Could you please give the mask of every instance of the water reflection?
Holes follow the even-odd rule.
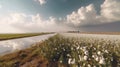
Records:
[[[48,39],[48,38],[53,36],[56,34],[49,34],[45,35],[37,36],[24,38],[14,39],[10,40],[0,41],[0,55],[1,55],[12,52],[16,50],[20,50],[28,47],[37,42],[39,42],[43,40]]]

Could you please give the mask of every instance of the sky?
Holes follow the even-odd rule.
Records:
[[[17,33],[36,32],[49,32],[53,31],[57,32],[64,31],[78,30],[88,32],[90,31],[95,32],[120,32],[120,10],[119,5],[120,7],[120,0],[0,0],[0,33]]]

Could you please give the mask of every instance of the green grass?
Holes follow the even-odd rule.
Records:
[[[5,40],[12,39],[21,38],[28,37],[41,35],[46,34],[50,34],[48,33],[24,33],[22,34],[0,34],[0,40]]]
[[[30,65],[27,67],[37,67],[37,64],[39,67],[77,67],[75,66],[82,67],[89,67],[87,66],[96,67],[119,67],[120,65],[120,52],[119,47],[120,49],[120,43],[116,44],[116,42],[113,43],[109,41],[105,41],[104,39],[98,39],[94,40],[89,38],[80,37],[82,38],[66,38],[60,35],[54,35],[56,36],[52,37],[45,41],[41,43],[38,43],[30,48],[23,50],[19,51],[15,53],[10,54],[0,57],[0,67],[14,67],[17,62],[19,66],[23,66],[27,64]],[[74,63],[68,63],[70,58],[72,62],[74,59]],[[104,62],[99,61],[103,58],[104,58]],[[28,64],[32,62],[34,64]],[[87,57],[87,58],[84,57],[88,56]],[[38,65],[43,65],[41,66]],[[97,57],[97,61],[96,59]],[[11,66],[12,65],[14,66]],[[32,66],[33,65],[35,66]]]

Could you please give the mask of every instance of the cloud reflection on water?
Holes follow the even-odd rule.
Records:
[[[14,39],[10,40],[0,41],[0,55],[12,52],[16,50],[20,50],[31,46],[33,44],[37,42],[39,42],[43,40],[48,39],[50,37],[56,35],[54,34],[49,34],[45,35],[37,36],[24,38]]]

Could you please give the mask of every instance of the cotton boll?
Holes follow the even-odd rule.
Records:
[[[75,59],[70,58],[68,61],[68,64],[75,64]]]
[[[101,52],[99,51],[96,53],[99,55],[101,55]]]
[[[87,60],[88,57],[86,56],[84,56],[84,60]]]
[[[104,64],[105,62],[103,57],[101,57],[99,62],[100,64]]]

